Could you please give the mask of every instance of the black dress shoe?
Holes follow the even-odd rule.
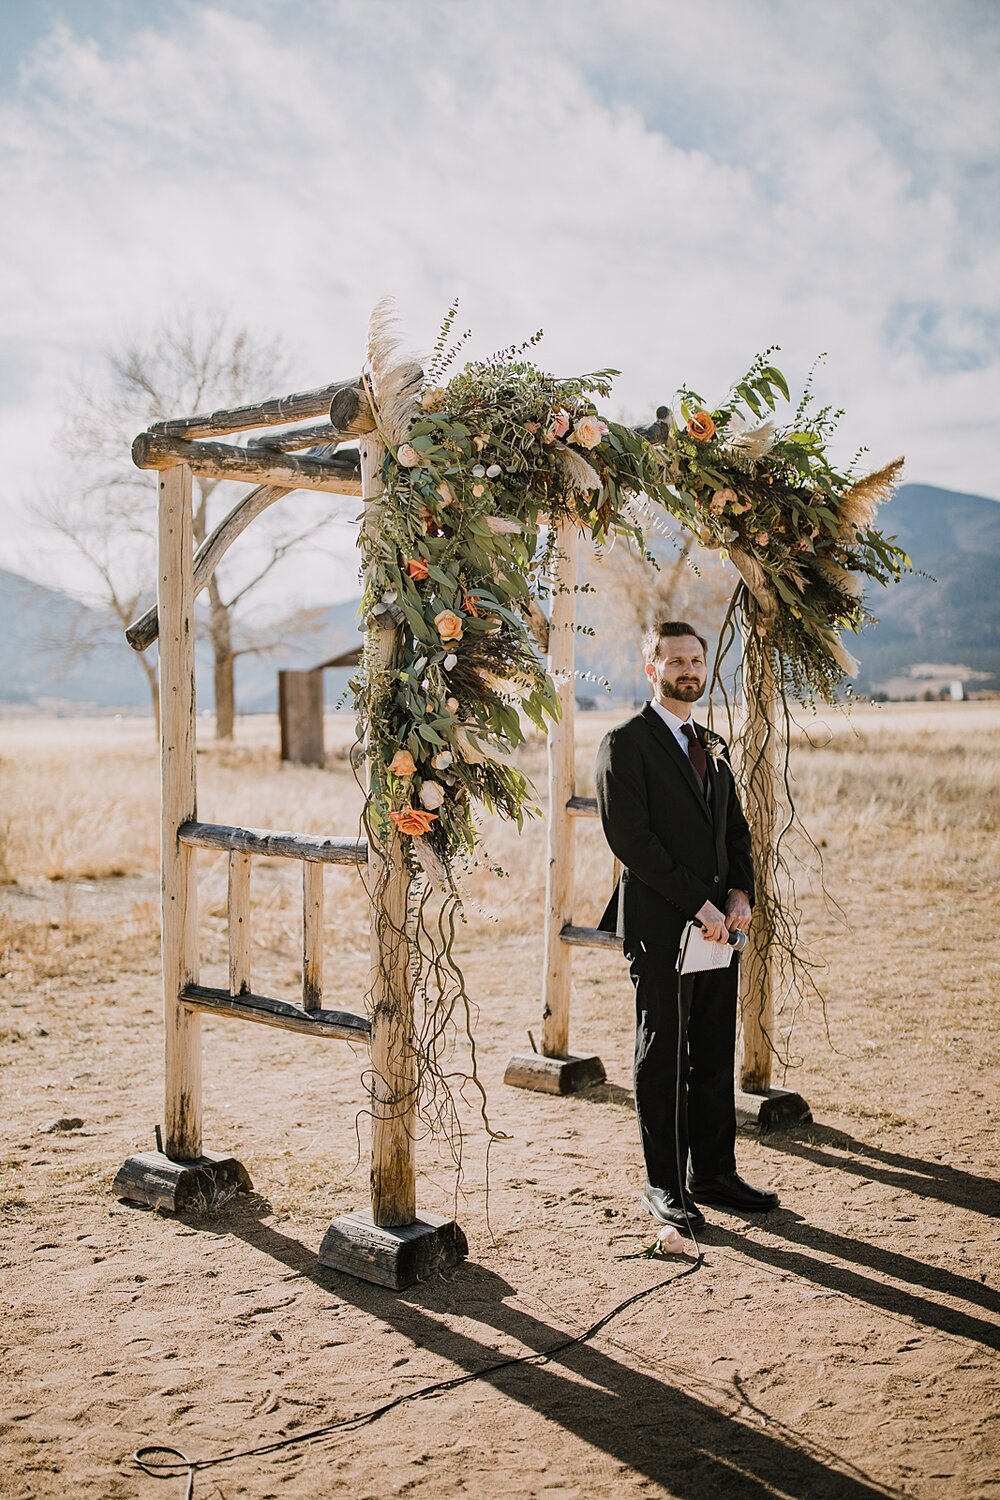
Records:
[[[696,1230],[705,1226],[704,1216],[693,1202],[687,1201],[686,1205],[680,1195],[668,1189],[656,1188],[647,1183],[642,1195],[642,1202],[650,1214],[661,1223],[671,1225],[680,1230],[688,1228]]]
[[[700,1202],[720,1205],[748,1212],[767,1212],[779,1206],[779,1199],[776,1193],[755,1188],[745,1182],[735,1171],[711,1177],[689,1176],[687,1185],[690,1195]]]

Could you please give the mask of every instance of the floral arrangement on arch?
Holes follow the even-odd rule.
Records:
[[[556,691],[544,668],[545,599],[560,522],[572,522],[601,545],[618,533],[643,546],[644,528],[663,510],[730,557],[742,575],[741,602],[772,662],[780,689],[803,699],[831,698],[855,665],[840,642],[841,629],[857,630],[871,617],[862,598],[864,579],[887,583],[909,565],[904,554],[872,528],[874,510],[897,480],[902,460],[861,479],[832,465],[827,444],[840,413],[813,409],[808,385],[791,422],[780,427],[772,415],[789,388],[766,351],[714,410],[690,389],[681,391],[678,414],[662,407],[653,426],[635,431],[600,414],[616,370],[564,378],[545,373],[528,355],[541,335],[443,378],[463,340],[446,349],[455,309],[446,318],[426,373],[398,355],[388,306],[381,305],[373,318],[366,385],[385,450],[382,493],[366,507],[361,541],[366,579],[362,613],[398,627],[395,657],[380,662],[370,638],[355,697],[369,762],[368,830],[380,842],[397,829],[408,865],[455,893],[456,861],[475,852],[477,807],[520,821],[535,812],[532,789],[510,759],[531,723],[540,728],[559,712]]]

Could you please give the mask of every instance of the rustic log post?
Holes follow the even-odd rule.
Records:
[[[745,714],[743,772],[746,807],[751,833],[756,890],[755,909],[740,975],[741,1054],[738,1060],[737,1119],[742,1128],[764,1131],[778,1126],[811,1120],[809,1106],[797,1092],[771,1087],[775,1017],[775,995],[780,979],[772,913],[782,897],[776,887],[772,854],[779,827],[779,791],[783,753],[782,734],[777,711],[777,690],[771,653],[767,648],[744,653],[744,708]],[[757,613],[751,606],[744,630],[748,633],[756,628]]]
[[[574,671],[578,529],[564,520],[558,527],[552,577],[552,598],[547,637],[550,673],[555,681],[560,710],[559,719],[549,727],[547,748],[549,805],[548,810],[546,888],[542,990],[542,1054],[515,1054],[508,1063],[504,1080],[509,1085],[556,1093],[572,1093],[605,1079],[605,1071],[599,1057],[573,1057],[569,1052],[570,1016],[572,976],[571,944],[577,931],[586,946],[607,946],[609,935],[573,927],[575,833],[575,749],[575,686]]]
[[[386,838],[382,851],[369,847],[370,886],[381,894],[372,928],[371,951],[372,1034],[371,1045],[373,1122],[372,1127],[371,1198],[374,1223],[381,1228],[410,1224],[416,1215],[414,1130],[416,1076],[406,914],[409,880],[404,864],[400,835],[393,830]],[[360,441],[363,491],[367,507],[375,504],[382,491],[381,472],[385,449],[380,437],[370,436]],[[370,669],[373,676],[393,666],[398,653],[398,626],[373,622],[369,627],[374,647]]]
[[[201,1017],[183,1003],[184,992],[198,985],[197,898],[193,846],[181,840],[180,829],[196,818],[196,760],[192,476],[185,464],[160,474],[158,518],[158,614],[160,622],[159,661],[161,771],[161,941],[163,994],[165,1095],[163,1149],[130,1156],[117,1173],[113,1189],[119,1197],[172,1211],[220,1204],[252,1186],[248,1173],[237,1159],[202,1150]]]
[[[229,976],[230,995],[236,997],[249,993],[251,989],[250,943],[250,897],[252,860],[248,854],[238,851],[230,851],[228,859],[228,904]]]
[[[179,999],[182,988],[198,981],[197,932],[197,894],[193,850],[179,841],[180,825],[196,818],[195,687],[191,471],[183,464],[161,474],[159,483],[158,612],[162,627],[159,642],[161,744],[161,834],[162,968],[165,1036],[165,1154],[171,1159],[190,1160],[202,1155],[200,1018],[185,1010]]]
[[[404,862],[400,835],[393,829],[379,849],[368,846],[369,889],[377,893],[371,928],[371,1089],[372,1123],[371,1210],[337,1217],[326,1232],[319,1254],[320,1264],[396,1289],[456,1264],[469,1251],[465,1236],[455,1221],[426,1211],[417,1214],[414,1130],[418,1087],[407,919],[409,878]],[[397,627],[375,621],[369,626],[368,691],[397,656],[400,641]],[[367,507],[375,505],[382,492],[382,464],[386,450],[380,436],[361,436],[362,487]],[[366,402],[356,413],[356,432],[371,431],[375,423]],[[332,419],[339,425],[343,416],[338,412]]]
[[[304,861],[302,865],[303,889],[303,922],[302,977],[303,1009],[307,1012],[315,1012],[321,1008],[323,993],[323,924],[324,902],[324,868],[322,864]]]
[[[546,898],[544,921],[544,943],[542,1052],[547,1057],[564,1058],[568,1055],[572,973],[570,952],[561,939],[562,928],[573,922],[575,821],[566,808],[575,791],[575,685],[573,676],[575,655],[575,592],[577,577],[577,527],[564,523],[558,528],[549,631],[549,670],[555,682],[560,709],[559,721],[551,726],[547,744],[549,806],[547,835]]]
[[[779,772],[779,735],[775,715],[775,682],[769,651],[755,653],[763,666],[758,680],[745,682],[744,698],[747,721],[745,732],[746,755],[752,791],[748,809],[757,888],[754,919],[751,924],[747,952],[742,962],[741,1011],[742,1029],[741,1088],[751,1094],[764,1094],[771,1084],[775,981],[772,925],[769,919],[776,893],[773,887],[773,871],[769,853],[773,846],[777,825],[776,785]]]

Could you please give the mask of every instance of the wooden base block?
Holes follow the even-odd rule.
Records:
[[[119,1170],[113,1185],[113,1191],[119,1198],[169,1212],[218,1208],[238,1193],[252,1191],[252,1182],[244,1166],[234,1158],[209,1151],[192,1161],[175,1161],[157,1150],[130,1156]]]
[[[394,1290],[400,1290],[456,1265],[469,1252],[466,1237],[455,1221],[429,1212],[420,1212],[410,1225],[389,1228],[375,1226],[370,1209],[336,1218],[326,1232],[319,1253],[319,1261],[324,1266]]]
[[[797,1092],[774,1088],[763,1094],[750,1094],[738,1089],[735,1094],[737,1123],[739,1128],[764,1133],[772,1129],[812,1122],[812,1116],[808,1104]]]
[[[512,1055],[505,1071],[504,1082],[508,1086],[525,1088],[558,1095],[575,1093],[606,1080],[604,1065],[597,1056],[555,1058],[536,1053]]]

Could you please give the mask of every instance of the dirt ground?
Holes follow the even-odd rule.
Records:
[[[854,728],[811,722],[799,753],[801,802],[845,918],[840,922],[805,883],[806,937],[823,948],[829,1028],[817,1004],[800,1007],[790,1051],[803,1061],[787,1077],[812,1105],[813,1125],[739,1143],[740,1170],[781,1193],[781,1209],[760,1220],[708,1209],[704,1265],[641,1256],[654,1231],[638,1200],[642,1177],[630,1087],[631,993],[618,955],[583,951],[574,957],[573,1050],[601,1055],[610,1081],[578,1097],[557,1098],[503,1088],[504,1064],[539,1025],[541,829],[497,838],[510,870],[496,924],[476,916],[462,938],[493,1125],[508,1135],[487,1150],[471,1097],[458,1214],[471,1254],[456,1272],[397,1294],[319,1268],[315,1252],[332,1217],[367,1204],[367,1143],[359,1051],[214,1019],[204,1022],[206,1145],[245,1162],[256,1191],[211,1215],[170,1218],[116,1202],[110,1183],[128,1153],[151,1147],[161,1105],[154,754],[146,726],[0,723],[5,875],[1,928],[0,1495],[15,1497],[181,1497],[184,1481],[143,1476],[130,1457],[143,1444],[168,1443],[201,1460],[304,1435],[465,1373],[482,1377],[401,1405],[374,1421],[198,1472],[195,1497],[545,1497],[799,1497],[820,1500],[902,1495],[959,1500],[998,1495],[997,1000],[996,898],[1000,707],[958,705],[855,714]],[[339,753],[329,771],[278,773],[268,739],[244,725],[236,751],[204,753],[202,816],[281,826],[349,833],[350,776]],[[292,998],[298,971],[295,895],[277,864],[263,865],[256,886],[258,988]],[[366,943],[361,899],[339,871],[329,878],[328,1003],[361,1008]],[[419,1205],[447,1213],[457,1204],[447,1152],[420,1144]],[[605,896],[606,860],[591,831],[581,835],[578,921],[592,921]],[[223,959],[222,874],[211,868],[202,887],[203,946],[209,969]],[[489,1371],[505,1358],[550,1350],[641,1290],[654,1289],[591,1337],[545,1360]],[[605,721],[580,716],[580,791]]]

